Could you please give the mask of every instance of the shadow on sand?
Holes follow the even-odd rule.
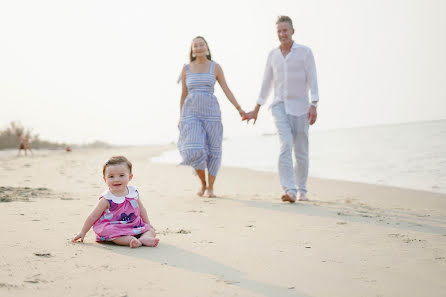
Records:
[[[210,258],[178,247],[167,243],[160,242],[159,248],[144,248],[132,249],[122,246],[117,246],[113,244],[100,244],[95,246],[120,254],[147,260],[197,273],[214,275],[217,281],[222,281],[229,285],[236,286],[267,297],[286,297],[290,296],[297,297],[309,297],[311,296],[303,293],[297,292],[296,288],[288,288],[244,278],[242,273],[236,269],[211,259]]]
[[[446,235],[446,218],[431,216],[428,214],[422,216],[402,210],[386,210],[369,207],[365,205],[355,205],[349,206],[343,203],[325,202],[313,200],[314,201],[297,203],[293,204],[261,200],[254,200],[240,199],[228,197],[220,197],[220,199],[228,200],[240,203],[247,207],[263,209],[309,216],[317,216],[327,218],[331,218],[351,222],[355,222],[399,229],[441,235]]]

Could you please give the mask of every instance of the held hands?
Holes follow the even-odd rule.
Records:
[[[84,238],[86,234],[87,233],[81,232],[79,234],[75,236],[72,240],[72,242],[75,242],[80,239],[81,243],[82,242],[84,241]]]
[[[247,125],[249,122],[249,121],[253,119],[254,121],[253,125],[254,124],[255,124],[257,119],[258,111],[257,113],[254,109],[253,111],[251,111],[245,114],[245,117],[242,118],[242,120],[247,120]]]

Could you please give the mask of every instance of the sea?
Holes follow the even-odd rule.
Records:
[[[309,176],[314,177],[350,181],[428,191],[446,194],[446,119],[437,121],[421,122],[325,130],[310,131],[310,165]],[[277,134],[265,134],[261,135],[248,135],[226,138],[223,142],[223,150],[222,165],[226,166],[247,168],[262,171],[277,172],[277,164],[279,152],[279,139]],[[165,152],[159,156],[152,158],[153,162],[169,163],[178,164],[182,161],[177,149]]]

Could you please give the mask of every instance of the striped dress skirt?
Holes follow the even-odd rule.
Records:
[[[182,111],[180,125],[180,132],[178,144],[178,148],[183,160],[181,164],[191,166],[197,170],[203,170],[207,169],[209,174],[216,176],[221,165],[222,149],[223,126],[222,125],[220,108],[217,99],[211,92],[205,91],[193,91],[188,94],[185,100]]]

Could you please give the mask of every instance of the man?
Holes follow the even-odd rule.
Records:
[[[255,124],[260,108],[266,101],[273,85],[274,87],[274,98],[271,108],[280,139],[281,144],[279,160],[279,168],[280,182],[285,193],[282,197],[282,201],[295,202],[298,192],[300,201],[308,201],[306,184],[308,175],[308,134],[309,126],[315,123],[317,116],[318,90],[316,70],[314,58],[310,48],[295,43],[292,38],[294,30],[291,18],[287,16],[280,16],[276,23],[280,46],[270,52],[267,60],[265,72],[260,94],[255,109],[246,115],[245,119],[249,120],[254,119]],[[293,161],[292,157],[293,147],[297,166],[293,169]],[[311,89],[311,104],[308,95]]]

